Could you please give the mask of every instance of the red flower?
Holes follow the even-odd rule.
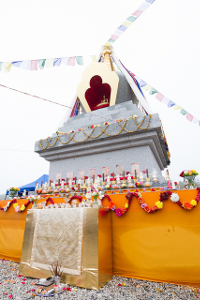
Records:
[[[191,210],[193,207],[193,205],[189,204],[191,203],[185,202],[184,201],[183,206],[186,210]]]
[[[119,208],[115,210],[115,214],[120,217],[120,215],[121,217],[123,213],[121,209]]]
[[[88,179],[88,176],[85,176],[85,179]]]
[[[154,187],[153,189],[152,187],[151,191],[155,191]]]
[[[145,206],[144,209],[148,214],[150,212],[150,208],[147,206]]]
[[[122,286],[119,282],[118,286]]]
[[[101,178],[101,175],[96,175],[100,178]]]
[[[71,291],[71,288],[68,288],[65,290],[70,291]]]
[[[183,177],[184,172],[183,170],[179,176],[182,177]]]
[[[154,212],[159,209],[157,207],[156,205],[151,208],[151,212]]]

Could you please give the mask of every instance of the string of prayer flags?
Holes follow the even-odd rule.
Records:
[[[150,96],[154,95],[157,100],[167,105],[168,109],[169,108],[173,107],[174,110],[180,110],[180,114],[186,117],[186,119],[194,124],[198,124],[200,127],[200,120],[199,120],[180,106],[171,100],[169,99],[159,92],[154,88],[143,80],[138,77],[139,76],[134,75],[140,86],[141,87],[146,91],[148,91]]]
[[[126,31],[131,24],[137,20],[137,18],[141,16],[143,12],[151,6],[151,4],[153,4],[155,0],[145,0],[145,2],[140,5],[136,11],[135,11],[128,17],[126,19],[115,31],[110,37],[107,42],[106,45],[109,46],[113,44],[119,37],[120,35]]]
[[[4,62],[0,62],[0,71],[9,72],[11,69],[11,67],[16,67],[25,70],[30,70],[32,71],[41,70],[45,68],[55,67],[59,67],[62,64],[69,66],[75,66],[76,64],[82,66],[84,62],[83,61],[83,56],[73,56],[73,57],[53,58],[46,59],[28,60],[22,61]]]

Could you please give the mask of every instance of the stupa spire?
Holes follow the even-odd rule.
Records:
[[[103,46],[103,49],[101,54],[102,54],[103,59],[103,63],[105,63],[109,69],[111,71],[115,71],[111,57],[112,51],[111,46],[105,46],[107,45]]]

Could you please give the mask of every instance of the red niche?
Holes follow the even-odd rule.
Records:
[[[85,95],[85,97],[89,106],[91,110],[91,111],[107,107],[110,105],[110,99],[111,89],[110,85],[106,83],[102,83],[102,78],[98,75],[96,75],[92,77],[90,81],[90,88],[86,90]]]

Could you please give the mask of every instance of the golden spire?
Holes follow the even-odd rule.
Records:
[[[108,66],[109,70],[114,71],[115,71],[111,57],[111,55],[112,51],[110,46],[104,46],[103,49],[102,53],[103,59],[103,63],[104,63]]]

